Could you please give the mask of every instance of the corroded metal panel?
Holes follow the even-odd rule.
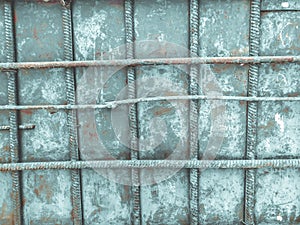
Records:
[[[241,56],[249,54],[249,16],[250,8],[249,1],[217,1],[201,1],[200,6],[200,54],[206,56]],[[199,189],[200,195],[200,205],[199,209],[201,213],[202,224],[236,224],[243,219],[244,173],[240,170],[227,170],[223,171],[205,170],[200,174],[200,185]],[[221,145],[216,155],[216,159],[240,159],[244,158],[246,133],[246,103],[237,101],[225,101],[226,112],[223,116],[223,124],[226,128]],[[247,75],[249,67],[246,65],[212,65],[211,69],[216,78],[223,95],[247,95]],[[205,101],[201,104],[199,116],[199,130],[200,152],[203,153],[207,147],[210,137],[214,134],[211,130],[211,126],[212,120],[210,102]]]
[[[13,10],[4,12],[4,1],[0,1],[0,164],[0,225],[17,224],[15,220],[17,213],[21,212],[23,224],[209,224],[300,224],[299,164],[286,160],[286,169],[279,163],[249,162],[242,159],[299,159],[300,149],[299,67],[300,31],[300,1],[234,0],[154,0],[99,0],[95,1],[73,0],[70,6],[68,1],[17,0],[10,4]],[[67,83],[73,82],[65,75],[67,71],[74,76],[76,93],[77,115],[74,126],[78,131],[79,161],[70,156],[71,142],[77,147],[77,138],[70,135],[70,95]],[[11,161],[10,115],[5,106],[11,109],[18,109],[20,151],[20,161],[28,164],[3,164]],[[23,109],[9,105],[7,68],[17,68],[17,87],[18,103]],[[5,171],[13,168],[21,171],[21,207],[16,209],[13,197],[16,191],[11,172]],[[77,67],[68,62],[60,67],[45,63],[42,68],[32,68],[36,62],[63,61],[67,59],[78,61],[91,60]],[[258,56],[285,56],[285,61],[298,61],[291,63],[261,63]],[[93,160],[101,164],[105,160],[114,161],[122,168],[112,168],[111,164],[97,169],[79,162]],[[31,66],[17,64],[5,64],[8,46],[16,51],[16,62],[32,62]],[[209,64],[183,65],[186,57],[211,57]],[[199,93],[199,100],[193,99],[146,101],[147,97],[185,97]],[[138,98],[135,112],[130,101],[122,104],[106,103],[116,100],[125,100],[130,97]],[[290,97],[295,101],[273,101],[269,97]],[[12,30],[3,20],[12,15]],[[150,167],[158,160],[166,160],[166,164]],[[248,155],[249,146],[254,144],[253,157]],[[256,96],[257,111],[250,106],[253,100]],[[186,165],[176,164],[180,160],[191,160]],[[10,35],[15,43],[6,44]],[[87,67],[97,60],[98,67]],[[251,55],[255,58],[230,58]],[[212,165],[209,160],[224,160]],[[254,179],[247,179],[247,173],[254,175]],[[161,58],[165,63],[149,59]],[[257,97],[255,80],[258,75]],[[230,100],[224,100],[223,96],[231,96]],[[30,129],[24,129],[24,125],[32,125]],[[107,61],[109,66],[98,66]],[[137,160],[147,160],[138,165]],[[192,152],[196,145],[197,155]],[[253,133],[258,138],[252,141]],[[271,58],[279,62],[284,59]],[[73,50],[66,48],[73,44]],[[213,101],[207,98],[217,96]],[[171,63],[167,63],[169,58],[173,58]],[[45,170],[45,162],[50,169]],[[142,185],[137,188],[136,181]]]
[[[155,1],[150,4],[146,1],[138,1],[135,2],[135,23],[136,41],[154,40],[155,46],[145,44],[136,49],[136,58],[144,58],[148,55],[155,57],[164,57],[173,54],[183,57],[188,55],[188,51],[182,51],[174,46],[172,54],[169,45],[173,44],[188,49],[188,1],[172,1],[171,5],[169,1]],[[161,101],[151,103],[140,103],[138,106],[138,111],[140,143],[140,159],[165,159],[170,158],[179,151],[181,152],[180,158],[184,159],[187,158],[187,146],[185,137],[187,130],[187,126],[188,122],[187,118],[188,106],[187,102],[171,104],[171,102]],[[153,184],[141,187],[141,196],[142,224],[189,224],[189,219],[187,212],[189,211],[188,194],[188,174],[186,170],[181,170],[176,173],[171,171],[155,170],[152,172],[141,170],[141,179],[145,181],[147,176],[151,176],[153,180]],[[142,85],[137,84],[137,97],[141,97],[163,95],[172,95],[172,93],[178,93],[187,94],[188,80],[187,71],[179,67],[173,66],[148,66],[136,68],[137,78]],[[157,179],[159,182],[158,173],[172,174],[170,178],[156,184]],[[165,126],[160,126],[161,123],[165,123]],[[157,140],[162,140],[158,143],[157,144]],[[162,139],[156,137],[162,137]]]
[[[108,52],[113,51],[120,46],[124,46],[125,42],[124,17],[124,6],[122,1],[75,1],[73,13],[75,58],[77,60],[102,59],[108,58]],[[109,221],[112,224],[130,224],[131,218],[131,200],[132,195],[130,186],[115,182],[121,176],[130,178],[129,170],[95,170],[82,170],[82,182],[83,208],[84,210],[83,217],[86,224],[104,224]],[[91,115],[91,121],[96,121],[86,125],[82,117],[78,124],[83,128],[79,138],[81,142],[81,155],[82,159],[105,159],[108,157],[100,150],[104,148],[116,159],[129,159],[130,150],[118,140],[111,125],[110,110],[106,109],[94,112],[87,110],[81,113]],[[109,73],[110,70],[92,69],[81,68],[76,70],[77,80],[77,87],[83,87],[86,95],[89,95],[91,102],[101,102],[114,100],[119,92],[125,87],[126,81],[125,71],[121,70],[115,73],[111,72],[110,76],[105,76],[105,72]],[[110,58],[113,59],[124,58],[124,54],[115,51]],[[94,140],[97,130],[100,135],[101,143]],[[87,103],[83,97],[77,100],[81,103]],[[95,129],[92,131],[86,126],[90,126],[94,123]],[[98,85],[103,88],[93,89],[94,84]],[[103,174],[108,174],[111,179],[107,179]],[[89,86],[84,86],[88,84],[92,84]],[[84,143],[90,143],[85,146]]]
[[[258,224],[280,224],[283,222],[287,224],[298,224],[300,208],[299,201],[299,170],[295,169],[284,170],[276,169],[259,169],[257,176],[256,211],[257,219]],[[300,125],[300,112],[299,103],[295,102],[279,102],[269,103],[265,102],[259,104],[258,136],[257,155],[258,158],[283,158],[299,157]],[[261,55],[286,55],[299,54],[300,41],[299,37],[300,33],[300,21],[298,12],[267,12],[262,15]],[[259,93],[260,96],[298,96],[300,92],[299,85],[299,64],[265,64],[260,66]]]
[[[63,60],[63,53],[62,12],[60,3],[48,3],[33,1],[17,1],[15,4],[15,22],[17,61],[30,61]],[[71,179],[70,175],[70,171],[25,171],[22,175],[23,196],[24,200],[23,205],[24,224],[71,224],[72,218],[71,212],[72,210],[70,192]],[[50,161],[69,160],[68,143],[68,132],[66,124],[67,115],[65,111],[33,110],[25,110],[20,112],[20,123],[25,124],[35,124],[35,129],[21,131],[22,149],[22,161]],[[46,69],[44,70],[20,70],[18,84],[19,100],[19,104],[65,104],[66,100],[65,82],[63,69]]]

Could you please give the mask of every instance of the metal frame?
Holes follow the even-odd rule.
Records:
[[[132,189],[133,193],[132,206],[132,224],[141,224],[141,216],[139,174],[138,168],[190,168],[190,202],[191,224],[198,224],[201,220],[199,213],[199,169],[209,168],[238,169],[245,169],[245,195],[244,224],[255,224],[254,208],[255,204],[255,168],[300,168],[300,159],[269,159],[259,160],[255,159],[257,111],[257,101],[300,101],[300,97],[257,97],[258,68],[260,63],[300,63],[300,56],[259,56],[259,49],[261,0],[251,0],[250,33],[250,56],[236,57],[198,57],[180,58],[134,59],[134,0],[125,0],[126,59],[116,60],[74,61],[73,48],[72,5],[63,5],[64,57],[64,61],[48,62],[15,62],[14,35],[14,29],[12,21],[13,15],[13,2],[4,2],[5,43],[7,62],[0,64],[0,71],[4,71],[9,78],[8,85],[9,105],[0,105],[0,110],[9,110],[9,126],[0,126],[0,130],[10,130],[10,145],[11,163],[0,163],[0,171],[12,172],[13,182],[13,193],[14,221],[16,225],[22,224],[22,215],[20,171],[27,170],[65,169],[71,170],[72,184],[71,190],[72,194],[73,218],[74,224],[84,224],[81,191],[81,176],[80,169],[115,168],[132,168]],[[190,119],[189,124],[191,133],[190,142],[190,160],[139,160],[138,149],[137,102],[158,101],[161,100],[190,100]],[[198,151],[199,147],[198,140],[198,118],[199,104],[197,100],[206,100],[224,100],[247,101],[247,145],[245,160],[199,160]],[[76,109],[96,109],[113,108],[122,104],[132,104],[129,110],[131,146],[131,160],[85,161],[79,161],[78,137],[76,127]],[[23,163],[19,162],[18,129],[34,129],[34,125],[18,125],[18,111],[27,109],[44,109],[67,110],[70,152],[71,161],[43,162],[29,162]],[[128,99],[124,100],[108,102],[100,105],[76,105],[75,98],[75,78],[73,68],[78,67],[88,67],[91,66],[128,66],[127,77],[129,89],[128,94]],[[65,68],[65,74],[67,90],[67,105],[17,105],[17,91],[16,82],[18,69],[40,69],[42,68]],[[156,65],[179,64],[190,65],[191,78],[188,96],[173,96],[146,98],[136,98],[135,75],[135,66]],[[248,96],[212,96],[198,95],[196,84],[198,64],[250,64],[248,88]],[[190,0],[190,49],[192,54],[198,54],[199,24],[199,0]]]

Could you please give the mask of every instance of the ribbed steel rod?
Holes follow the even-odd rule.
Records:
[[[81,189],[81,179],[79,170],[71,170],[71,192],[73,219],[74,225],[83,225],[83,219]],[[62,8],[62,14],[64,45],[64,60],[70,61],[74,60],[73,53],[73,41],[72,14],[71,10],[73,5],[64,6]],[[67,122],[69,133],[69,147],[70,157],[73,162],[79,160],[78,139],[76,124],[76,113],[73,109],[67,112]],[[75,105],[75,77],[73,68],[65,68],[65,77],[66,83],[67,101],[68,105]]]
[[[35,127],[35,125],[33,124],[27,124],[23,125],[19,125],[18,128],[18,129],[23,130],[27,130],[34,129]],[[0,125],[0,130],[10,130],[11,128],[11,126],[9,125]]]
[[[125,29],[126,51],[126,60],[134,60],[135,51],[134,50],[134,0],[125,0],[124,4],[125,12]],[[139,154],[138,129],[137,104],[133,104],[129,106],[129,127],[130,137],[131,159],[133,161],[137,161],[139,158]],[[141,211],[140,188],[140,175],[138,170],[132,169],[131,175],[132,183],[132,195],[133,193],[132,202],[132,208],[133,206],[132,215],[132,225],[141,225]],[[135,68],[131,66],[127,68],[128,99],[136,99],[136,81]]]
[[[15,105],[17,106],[11,105],[0,105],[0,110],[35,110],[39,109],[52,110],[72,110],[79,109],[77,110],[84,109],[95,109],[114,108],[120,105],[129,104],[133,104],[141,102],[161,101],[192,100],[217,100],[240,101],[259,102],[264,101],[268,102],[271,101],[300,101],[300,97],[255,97],[233,96],[218,96],[196,95],[187,95],[183,96],[161,96],[157,97],[141,98],[121,100],[107,102],[104,104],[95,105],[97,104],[77,105]]]
[[[6,58],[7,62],[11,63],[15,62],[16,58],[14,46],[15,46],[14,36],[13,15],[13,2],[4,1],[4,17],[5,39],[5,48]],[[18,225],[22,225],[22,210],[21,197],[20,174],[18,171],[12,171],[12,180],[13,188],[12,186],[13,215],[13,224]],[[10,139],[9,137],[10,154],[11,162],[16,164],[19,160],[19,152],[18,129],[18,117],[16,111],[10,111],[9,113]],[[17,105],[17,71],[10,71],[6,73],[8,77],[8,101],[9,105]]]
[[[249,64],[272,63],[300,63],[300,56],[241,56],[239,57],[202,57],[180,58],[167,58],[145,59],[130,59],[108,60],[100,60],[78,61],[59,61],[37,62],[20,62],[0,63],[0,70],[27,69],[59,68],[68,67],[86,67],[109,66],[133,66],[156,65],[185,64],[189,65],[194,64]]]
[[[247,119],[246,142],[246,158],[251,160],[255,159],[255,155],[257,143],[257,118],[258,102],[248,102],[247,107]],[[257,57],[259,56],[260,42],[260,23],[261,11],[260,13],[261,5],[261,0],[251,0],[250,19],[250,40],[249,38],[250,49],[249,50],[250,56]],[[250,169],[245,171],[245,191],[244,214],[244,220],[247,225],[255,225],[255,175],[256,171]],[[258,94],[259,65],[250,65],[248,79],[248,97],[256,97]]]
[[[88,161],[63,161],[47,162],[43,162],[9,163],[0,163],[0,171],[11,171],[34,170],[62,169],[87,169],[116,168],[181,168],[216,169],[248,169],[271,168],[300,168],[300,159],[266,159],[262,160],[122,160]]]
[[[198,118],[199,104],[198,99],[194,99],[190,101],[189,110],[189,139],[190,159],[194,160],[198,159],[199,146],[198,145]],[[198,225],[199,221],[199,170],[195,168],[191,168],[189,175],[189,185],[190,191],[189,195],[190,215],[190,224],[194,225]],[[190,0],[189,12],[190,18],[189,36],[190,40],[190,50],[191,56],[198,55],[199,41],[199,0]],[[197,65],[190,65],[190,80],[189,91],[190,95],[198,95],[198,88],[199,66]]]

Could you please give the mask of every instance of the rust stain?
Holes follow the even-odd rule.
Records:
[[[234,56],[240,56],[242,54],[248,54],[249,50],[249,48],[247,47],[243,47],[245,48],[233,49],[231,52],[233,57]]]
[[[171,109],[173,108],[161,108],[163,109],[159,109],[154,112],[155,117],[156,116],[160,116],[168,113],[173,110]]]
[[[103,160],[109,160],[107,161],[111,160],[115,160],[115,158],[109,155],[105,155],[105,156],[100,159]],[[92,153],[95,154],[95,152]]]
[[[0,218],[4,218],[6,214],[7,208],[7,203],[4,202],[2,206],[1,211]]]
[[[18,20],[16,12],[16,10],[14,10],[14,16],[13,20],[14,18],[14,23],[16,24]]]
[[[270,64],[273,71],[278,71],[276,72],[280,71],[280,67],[278,67],[278,64],[270,63],[272,64]]]
[[[29,109],[25,110],[21,110],[21,113],[23,113],[27,115],[32,115],[33,113],[33,111]]]
[[[273,121],[268,121],[267,125],[263,125],[259,126],[259,128],[264,129],[268,129],[274,126],[275,124],[275,122]]]
[[[34,191],[35,194],[39,197],[40,196],[40,192],[39,189],[35,188]]]
[[[3,150],[6,151],[10,151],[10,147],[7,145],[3,147]]]
[[[89,138],[93,140],[94,138],[98,137],[98,136],[97,132],[89,132]]]
[[[33,33],[34,38],[37,40],[39,39],[38,36],[36,28],[34,28]]]
[[[129,160],[130,158],[130,152],[123,152],[119,154],[118,157],[118,158],[125,159]]]
[[[165,155],[163,156],[164,158],[162,159],[167,159],[171,154],[172,153],[166,152],[162,155]]]
[[[7,225],[13,225],[14,223],[13,224],[14,218],[14,214],[13,212],[9,213],[7,207],[7,203],[3,203],[2,208],[1,206],[1,210],[0,219],[4,219]]]
[[[191,224],[189,223],[184,219],[179,218],[179,220],[178,218],[179,224],[183,225],[187,225]]]
[[[58,112],[58,110],[54,109],[48,109],[48,112],[52,115]]]
[[[24,206],[26,203],[26,199],[24,198],[22,198],[22,205]]]
[[[285,113],[288,113],[289,111],[289,107],[285,107],[282,111]]]
[[[168,93],[168,91],[164,94],[167,96],[174,96],[178,95],[178,93],[169,91]]]
[[[36,188],[34,189],[34,193],[35,193],[37,197],[42,197],[42,195],[45,196],[48,201],[50,201],[53,195],[53,193],[51,189],[48,185],[46,180],[45,180],[43,176],[39,176],[40,180],[40,185]]]
[[[213,71],[217,73],[221,73],[224,72],[230,68],[232,68],[232,65],[228,64],[224,64],[226,65],[217,65],[213,66]]]
[[[130,200],[130,190],[129,186],[125,185],[124,186],[124,191],[121,196],[121,200],[122,202],[126,202]]]
[[[72,209],[71,212],[71,219],[74,221],[76,217],[74,209]]]
[[[243,204],[239,204],[238,206],[237,204],[237,210],[239,219],[242,220],[243,220],[244,211]]]
[[[299,93],[292,93],[288,94],[288,97],[298,97],[299,95]]]
[[[242,106],[246,105],[246,101],[239,101],[239,104]]]

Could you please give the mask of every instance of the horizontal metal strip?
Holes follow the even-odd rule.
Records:
[[[108,66],[142,66],[147,65],[180,64],[247,64],[270,63],[281,63],[296,62],[300,62],[300,56],[258,56],[254,57],[248,56],[242,56],[240,57],[202,57],[180,58],[166,58],[144,59],[130,59],[108,60],[79,61],[66,61],[32,62],[22,62],[4,63],[0,63],[0,70],[28,69],[54,68],[73,67],[85,67]]]
[[[68,161],[46,162],[8,163],[4,163],[0,164],[0,171],[32,170],[60,169],[87,169],[116,168],[197,168],[202,169],[207,168],[234,169],[232,168],[241,169],[270,168],[300,168],[300,159],[269,159],[267,160],[122,160],[88,161]]]
[[[35,127],[35,125],[31,124],[27,124],[23,125],[19,125],[18,129],[19,128],[21,130],[25,130],[34,129]],[[8,125],[0,125],[0,130],[10,130],[10,126]]]
[[[121,100],[108,102],[104,104],[100,104],[98,105],[94,104],[80,105],[17,105],[19,106],[11,105],[1,105],[0,110],[26,110],[30,109],[34,110],[38,109],[55,110],[65,110],[88,109],[95,109],[114,108],[119,105],[130,104],[135,104],[141,102],[164,101],[188,100],[222,100],[245,101],[300,101],[300,97],[256,97],[234,96],[219,96],[197,95],[185,95],[183,96],[163,96],[155,97],[141,98]]]

